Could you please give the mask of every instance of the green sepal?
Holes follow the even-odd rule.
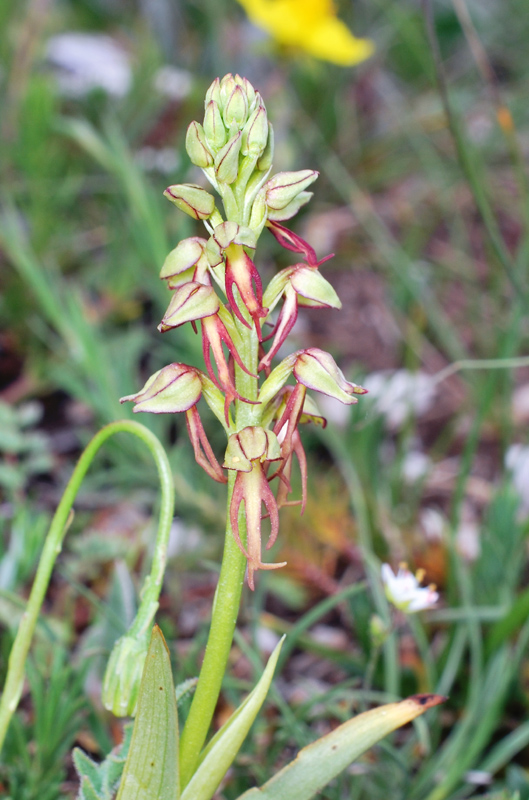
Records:
[[[218,181],[222,183],[230,184],[234,182],[238,176],[239,160],[239,156],[241,145],[241,132],[239,131],[236,135],[232,136],[226,144],[217,153],[215,157],[215,174]]]
[[[129,751],[116,800],[179,800],[178,731],[178,721],[176,701],[169,652],[160,628],[154,625],[139,693],[137,712]]]
[[[182,793],[181,800],[211,800],[219,784],[233,762],[253,723],[259,712],[268,692],[273,676],[284,638],[284,636],[274,650],[258,683],[245,700],[212,739],[201,755],[199,764],[194,774]]]
[[[397,703],[388,704],[360,714],[301,750],[293,761],[288,764],[261,787],[250,789],[236,800],[301,800],[309,800],[362,754],[386,735],[414,719],[428,709],[442,702],[446,699],[438,695],[415,695]]]
[[[296,361],[297,353],[293,353],[277,365],[263,383],[259,393],[259,399],[264,407],[273,399],[284,385],[292,373]]]

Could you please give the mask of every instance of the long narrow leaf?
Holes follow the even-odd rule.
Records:
[[[152,635],[143,673],[138,702],[138,708],[134,726],[130,748],[116,800],[179,800],[178,743],[178,725],[176,701],[169,652],[163,636],[159,628],[155,625]]]
[[[401,702],[385,705],[361,714],[341,725],[333,731],[300,751],[295,759],[260,788],[254,788],[244,793],[238,800],[306,800],[313,797],[327,784],[363,753],[392,731],[411,721],[428,709],[441,703],[445,698],[438,695],[413,695]]]
[[[273,676],[284,638],[284,636],[274,650],[258,683],[243,703],[239,707],[213,738],[201,755],[201,759],[198,767],[182,794],[181,800],[210,800],[236,756],[267,695]]]

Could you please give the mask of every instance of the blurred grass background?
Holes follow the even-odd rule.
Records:
[[[529,18],[524,0],[353,1],[336,3],[342,20],[377,44],[373,58],[351,70],[282,49],[249,22],[235,0],[4,0],[0,5],[0,289],[0,672],[1,676],[49,519],[81,448],[103,423],[132,414],[117,399],[138,389],[153,371],[174,360],[200,365],[199,339],[185,329],[163,337],[155,331],[169,298],[157,275],[168,251],[199,228],[162,199],[167,184],[198,180],[182,148],[188,122],[201,118],[204,91],[215,76],[238,70],[261,91],[276,132],[275,169],[319,169],[315,198],[293,224],[322,255],[337,254],[324,268],[344,302],[343,312],[306,312],[293,334],[292,346],[321,346],[333,353],[349,377],[371,389],[349,416],[325,404],[331,423],[321,436],[307,430],[311,498],[306,513],[284,509],[278,557],[289,561],[286,571],[262,574],[254,597],[246,597],[229,677],[218,714],[219,725],[251,684],[280,633],[291,633],[271,701],[219,797],[234,798],[253,781],[261,782],[299,747],[366,705],[419,691],[447,693],[449,701],[424,721],[384,742],[321,795],[325,798],[439,800],[473,797],[529,799],[529,592],[528,583],[529,391],[528,330],[529,198],[526,163],[529,152],[528,59]],[[74,741],[97,758],[120,740],[120,727],[99,707],[98,692],[105,655],[134,614],[137,587],[149,563],[150,515],[157,502],[154,469],[141,450],[124,439],[109,443],[87,480],[48,598],[24,693],[0,771],[0,795],[19,800],[73,798],[77,790],[69,753]],[[206,633],[224,515],[222,495],[194,463],[180,419],[146,417],[141,420],[167,442],[175,472],[179,514],[159,621],[172,643],[178,679],[195,675]],[[379,583],[379,560],[421,567],[443,594],[440,608],[408,621],[391,614]],[[266,233],[261,240],[259,266],[266,277],[290,262]],[[373,614],[388,635],[373,638]],[[222,449],[222,436],[211,433],[215,448]]]

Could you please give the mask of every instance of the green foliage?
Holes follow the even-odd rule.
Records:
[[[77,734],[86,710],[86,701],[83,695],[84,668],[75,667],[67,662],[67,653],[63,648],[49,642],[39,647],[35,658],[28,661],[27,672],[34,717],[30,724],[25,724],[21,715],[15,716],[7,738],[0,773],[1,778],[8,786],[6,800],[57,800],[60,796],[60,786],[65,777],[64,758],[69,751]]]
[[[80,749],[74,749],[73,754],[73,761],[80,780],[78,800],[112,800],[119,783],[130,747],[133,725],[130,723],[124,727],[123,741],[118,747],[114,748],[102,762],[96,763]]]

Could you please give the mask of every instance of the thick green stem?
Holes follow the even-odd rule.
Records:
[[[230,652],[238,614],[246,565],[246,559],[236,543],[231,528],[229,511],[236,473],[229,471],[227,517],[224,550],[220,575],[213,606],[210,631],[196,691],[180,740],[180,762],[181,790],[185,787],[194,773],[208,733],[218,699]],[[240,356],[250,371],[256,374],[258,362],[258,342],[255,330],[250,330],[237,320],[236,324],[241,338]],[[261,416],[261,406],[236,401],[236,431],[250,425],[259,425]],[[235,365],[236,388],[241,395],[253,400],[258,398],[258,381]],[[239,532],[244,541],[246,529],[244,515],[239,513]]]
[[[141,424],[133,421],[122,420],[109,424],[95,435],[81,455],[52,521],[43,549],[29,599],[10,653],[5,685],[0,704],[0,747],[1,751],[11,718],[17,707],[23,687],[25,663],[55,561],[62,548],[62,543],[71,518],[71,510],[82,481],[95,455],[106,440],[115,433],[127,432],[135,435],[145,443],[155,460],[161,485],[161,504],[156,549],[150,579],[142,599],[141,609],[146,611],[156,603],[161,586],[165,564],[167,543],[174,510],[174,490],[171,469],[165,452],[157,437]]]
[[[218,699],[230,652],[239,609],[246,565],[246,560],[236,543],[231,530],[228,512],[223,557],[220,575],[213,605],[210,631],[195,695],[180,740],[180,762],[181,790],[185,787],[194,773],[208,733]],[[228,488],[228,510],[236,473],[230,472]],[[244,532],[244,521],[239,518],[240,532]]]

